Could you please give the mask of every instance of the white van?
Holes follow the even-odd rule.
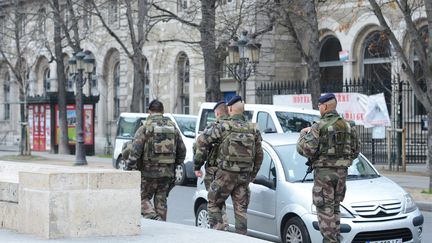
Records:
[[[188,179],[192,179],[196,178],[193,169],[193,153],[192,149],[195,136],[195,128],[198,116],[177,114],[164,113],[164,116],[170,118],[175,124],[181,135],[187,150],[185,159],[183,164],[176,167],[176,184],[180,185],[185,183]],[[142,121],[145,121],[149,114],[145,113],[121,113],[117,123],[117,128],[114,146],[114,150],[112,160],[113,167],[119,169],[123,169],[124,165],[122,158],[122,147],[125,142],[132,140],[137,130],[141,125]]]
[[[301,129],[305,127],[311,126],[313,122],[319,120],[320,116],[319,111],[315,110],[299,108],[287,106],[282,106],[258,104],[245,104],[245,110],[244,114],[250,122],[257,123],[258,129],[263,133],[285,133],[300,132]],[[201,105],[198,115],[198,122],[195,134],[197,135],[205,129],[209,125],[216,121],[213,108],[216,103],[212,102],[206,102]]]

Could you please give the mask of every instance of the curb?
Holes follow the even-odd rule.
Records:
[[[423,201],[417,201],[415,202],[418,207],[420,211],[425,211],[432,212],[432,204],[431,202]]]

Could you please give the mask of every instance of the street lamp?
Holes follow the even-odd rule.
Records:
[[[261,44],[256,42],[254,38],[251,39],[247,37],[248,31],[243,31],[239,39],[231,40],[230,44],[228,47],[228,63],[227,65],[228,69],[234,77],[234,78],[240,82],[237,89],[237,93],[241,93],[243,100],[246,101],[246,80],[250,77],[250,73],[255,72],[256,65],[259,61],[260,50]]]
[[[76,89],[75,103],[76,103],[76,148],[75,152],[76,156],[75,165],[87,165],[84,143],[83,120],[83,87],[85,83],[83,76],[83,72],[90,73],[90,75],[93,71],[94,61],[94,56],[90,53],[85,53],[81,51],[74,54],[72,58],[69,61],[70,72],[74,75],[75,79]]]

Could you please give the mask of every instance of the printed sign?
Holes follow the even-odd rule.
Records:
[[[368,101],[368,96],[358,93],[334,93],[338,102],[337,109],[338,113],[346,119],[355,121],[357,125],[363,125],[364,118],[367,107]],[[312,102],[310,94],[298,94],[294,95],[273,95],[273,104],[277,105],[286,106],[286,105],[301,108],[308,109],[312,109]]]

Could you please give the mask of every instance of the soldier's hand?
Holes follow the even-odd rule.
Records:
[[[203,174],[201,170],[197,170],[196,169],[195,174],[197,177],[202,177]]]
[[[136,164],[131,163],[131,161],[129,160],[125,160],[124,163],[125,164],[124,169],[126,171],[136,170],[137,168]]]
[[[305,127],[307,128],[303,128],[301,131],[301,132],[306,133],[310,131],[311,127]]]

